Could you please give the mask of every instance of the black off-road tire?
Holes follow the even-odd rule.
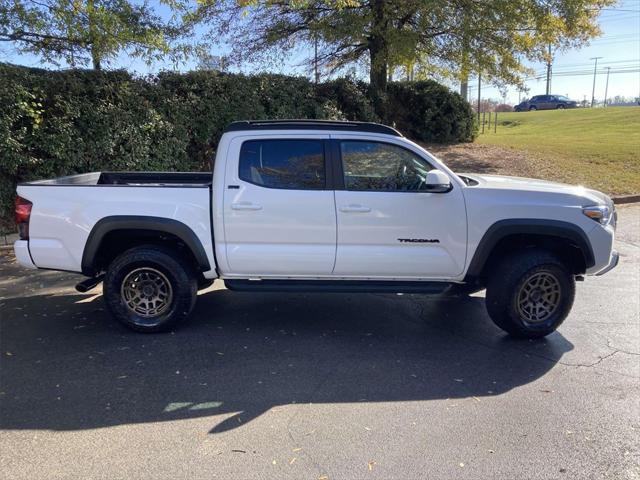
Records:
[[[107,270],[103,283],[103,295],[109,310],[115,318],[128,327],[139,332],[148,333],[166,331],[172,328],[189,315],[195,304],[198,285],[196,274],[188,261],[172,250],[153,245],[144,245],[127,250],[112,261]],[[137,289],[140,282],[136,283],[135,274],[146,275],[145,281],[149,282],[148,277],[156,280],[165,291],[171,293],[164,296],[169,299],[158,309],[158,313],[147,316],[138,313],[128,306],[124,283],[126,279],[129,293],[134,285]],[[150,283],[151,290],[155,284]]]
[[[573,274],[561,260],[549,252],[537,249],[529,249],[524,251],[509,255],[502,260],[489,276],[486,295],[486,305],[489,315],[496,325],[513,337],[520,338],[541,338],[555,331],[562,323],[569,313],[573,304],[575,293],[575,279]],[[559,287],[559,295],[554,303],[556,308],[547,313],[549,317],[533,322],[526,318],[527,312],[521,306],[520,300],[527,296],[523,288],[536,282],[540,277],[558,281],[555,287]]]

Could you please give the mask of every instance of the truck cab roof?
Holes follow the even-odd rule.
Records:
[[[320,120],[313,119],[309,120],[263,120],[241,121],[233,122],[227,126],[223,133],[243,131],[268,130],[339,130],[351,132],[360,132],[384,134],[400,137],[404,136],[394,128],[381,124],[369,122],[346,121]]]

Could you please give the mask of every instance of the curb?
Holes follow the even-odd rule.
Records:
[[[640,202],[640,194],[637,194],[633,195],[629,195],[612,197],[613,202],[617,205],[622,204],[626,204],[631,203]]]

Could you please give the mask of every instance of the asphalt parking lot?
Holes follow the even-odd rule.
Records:
[[[171,334],[144,335],[132,333],[110,320],[98,291],[80,295],[72,288],[80,277],[58,272],[21,270],[5,250],[0,262],[0,477],[10,479],[95,478],[374,479],[525,478],[548,479],[640,479],[640,205],[620,207],[617,249],[621,252],[621,265],[608,275],[579,283],[574,309],[560,330],[541,342],[508,340],[486,315],[482,295],[461,299],[439,299],[414,295],[274,294],[233,293],[217,287],[201,295],[191,321]]]

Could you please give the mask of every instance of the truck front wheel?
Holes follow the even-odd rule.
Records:
[[[114,259],[108,267],[103,284],[104,297],[109,310],[118,320],[130,328],[140,332],[156,332],[168,330],[189,315],[195,303],[197,288],[197,278],[188,262],[172,251],[152,245],[136,247],[126,251]]]
[[[486,304],[489,315],[496,325],[514,337],[521,338],[538,338],[546,336],[556,330],[568,315],[572,307],[575,293],[575,280],[573,275],[559,259],[550,253],[542,250],[531,249],[523,252],[519,252],[504,258],[490,276],[488,280],[486,296]]]

